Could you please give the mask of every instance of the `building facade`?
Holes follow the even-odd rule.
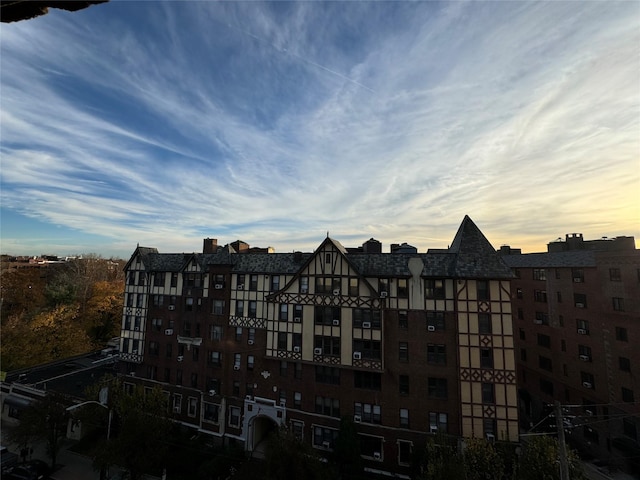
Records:
[[[547,253],[523,254],[508,247],[501,248],[504,260],[513,270],[515,277],[512,286],[519,393],[523,426],[536,425],[549,413],[549,404],[556,400],[565,405],[568,439],[583,451],[597,458],[606,459],[615,466],[640,471],[640,448],[638,444],[640,428],[640,382],[638,378],[640,359],[640,254],[632,236],[586,241],[578,233],[549,244]]]
[[[240,442],[253,453],[271,430],[283,424],[319,451],[332,451],[342,417],[347,416],[356,423],[363,459],[378,468],[396,471],[409,466],[412,450],[424,444],[428,436],[439,431],[452,435],[518,441],[518,415],[510,284],[512,272],[470,218],[465,217],[450,248],[419,253],[407,244],[397,245],[393,253],[381,253],[380,243],[370,239],[361,247],[347,249],[328,235],[313,253],[273,253],[269,250],[250,249],[243,241],[221,247],[206,238],[202,254],[163,254],[152,248],[137,247],[126,267],[125,304],[122,323],[120,364],[127,381],[158,385],[166,391],[176,420],[225,442]]]

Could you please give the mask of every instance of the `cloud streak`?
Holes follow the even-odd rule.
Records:
[[[494,244],[508,243],[538,250],[565,231],[582,231],[587,237],[639,234],[640,120],[638,6],[632,3],[430,3],[288,3],[212,4],[197,2],[179,4],[165,3],[153,11],[131,4],[107,4],[72,14],[54,13],[36,20],[8,25],[1,30],[2,208],[54,225],[96,235],[107,254],[127,255],[136,242],[168,251],[199,248],[200,237],[217,236],[224,242],[241,238],[253,244],[275,246],[278,251],[315,247],[328,229],[337,238],[376,237],[385,242],[409,241],[422,249],[447,246],[464,214],[472,216]],[[2,249],[19,244],[20,231],[2,229]]]

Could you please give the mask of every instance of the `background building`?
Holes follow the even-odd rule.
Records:
[[[506,263],[513,269],[515,276],[512,286],[519,380],[522,426],[535,425],[549,413],[548,405],[555,400],[570,406],[565,409],[571,426],[569,439],[587,453],[633,471],[640,471],[640,448],[637,441],[640,428],[640,306],[640,252],[636,249],[633,237],[620,237],[587,241],[578,233],[548,244],[548,252],[522,255],[519,250],[502,247],[500,251]]]
[[[186,425],[227,442],[242,442],[248,451],[257,451],[268,432],[283,424],[319,450],[332,450],[342,416],[348,416],[356,423],[363,457],[374,465],[391,470],[401,469],[410,463],[412,449],[422,445],[428,435],[440,431],[453,435],[518,440],[518,419],[510,286],[512,273],[470,218],[465,217],[449,249],[417,253],[415,248],[405,244],[395,246],[394,253],[381,253],[380,243],[372,239],[359,248],[347,249],[328,236],[313,253],[276,254],[267,249],[254,249],[239,241],[221,248],[214,239],[205,239],[203,254],[160,254],[156,249],[137,247],[126,267],[125,305],[123,315],[120,364],[129,381],[161,385],[166,391],[176,418]]]

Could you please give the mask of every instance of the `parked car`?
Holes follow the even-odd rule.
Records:
[[[50,469],[46,463],[40,460],[33,460],[13,467],[4,472],[3,471],[2,480],[44,480],[49,478]]]
[[[3,473],[14,466],[17,465],[19,458],[17,454],[9,452],[8,448],[4,446],[0,446],[1,464],[0,469]]]

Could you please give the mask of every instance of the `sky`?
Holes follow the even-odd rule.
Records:
[[[129,259],[137,244],[169,252],[201,251],[203,237],[217,238],[220,245],[240,239],[254,246],[273,246],[277,252],[313,251],[328,234],[346,246],[357,246],[374,236],[388,252],[389,244],[407,242],[422,250],[448,247],[465,215],[469,215],[496,248],[507,243],[526,252],[546,251],[546,244],[567,233],[580,232],[588,239],[640,233],[640,1],[483,2],[134,2],[113,1],[73,13],[53,10],[43,17],[0,26],[0,251],[14,255],[93,253]]]

